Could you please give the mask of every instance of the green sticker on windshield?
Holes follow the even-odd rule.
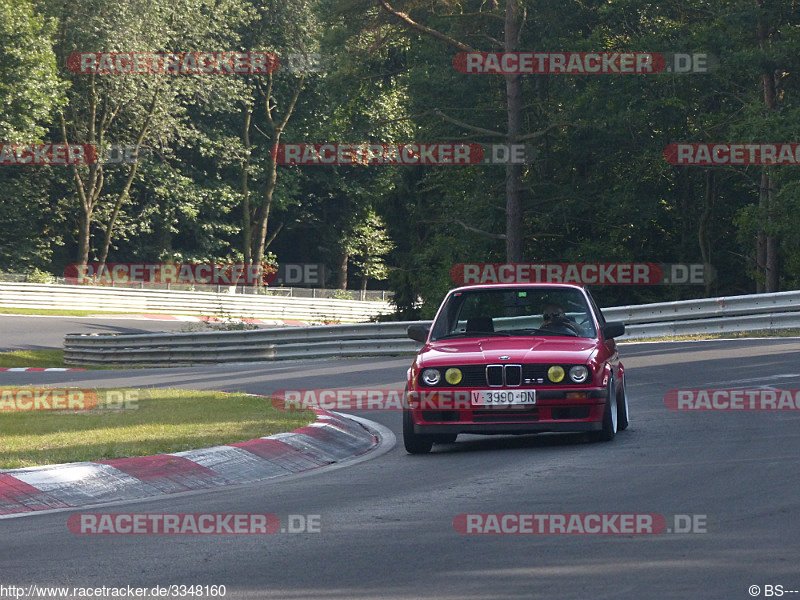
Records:
[[[527,296],[527,292],[525,291],[520,291],[519,293],[518,291],[518,296],[521,297],[525,297]]]

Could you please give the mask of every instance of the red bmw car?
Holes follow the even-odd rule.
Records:
[[[408,337],[424,343],[408,373],[407,407],[402,417],[405,449],[411,454],[428,453],[434,443],[454,443],[458,434],[518,434],[542,432],[589,432],[597,441],[609,441],[628,426],[628,406],[623,366],[620,362],[614,339],[626,331],[623,323],[606,321],[586,288],[577,285],[540,283],[466,286],[449,291],[430,328],[417,324],[408,327]]]

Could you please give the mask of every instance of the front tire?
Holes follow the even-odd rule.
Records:
[[[607,398],[601,430],[593,433],[595,441],[604,442],[608,442],[613,440],[617,432],[618,426],[618,403],[613,378],[609,383],[608,387]]]
[[[618,431],[622,431],[628,428],[629,424],[629,412],[628,403],[626,381],[623,373],[622,384],[620,390],[622,395],[618,395],[617,401],[618,407]]]
[[[431,451],[434,441],[433,437],[428,435],[420,434],[415,433],[413,429],[413,423],[410,410],[403,410],[403,438],[406,451],[411,454],[425,454]]]

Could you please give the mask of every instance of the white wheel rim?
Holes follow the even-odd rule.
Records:
[[[623,376],[623,392],[624,402],[626,421],[630,422],[630,418],[628,401],[627,394],[627,389],[626,382]]]
[[[609,398],[611,414],[612,426],[612,430],[615,434],[617,432],[618,418],[618,413],[617,398],[615,393],[613,396],[613,402],[611,394],[609,394]],[[612,388],[613,391],[613,385]]]

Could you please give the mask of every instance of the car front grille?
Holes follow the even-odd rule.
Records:
[[[491,364],[486,366],[486,383],[491,387],[519,387],[522,381],[522,365],[518,364]]]
[[[492,387],[500,387],[504,385],[504,365],[488,365],[486,368],[486,384]]]
[[[485,365],[469,365],[471,366],[458,367],[462,370],[463,378],[459,386],[470,387],[483,387],[487,385],[486,376],[486,369]]]

